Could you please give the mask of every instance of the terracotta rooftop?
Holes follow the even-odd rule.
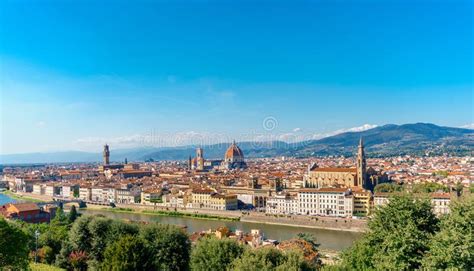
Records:
[[[355,168],[315,168],[310,171],[321,172],[339,172],[356,173],[357,171],[357,169]]]
[[[10,203],[8,207],[16,209],[19,212],[32,211],[39,210],[39,207],[34,203]]]
[[[327,187],[329,188],[318,188],[320,189],[314,188],[300,189],[299,192],[313,192],[332,193],[338,193],[345,192],[349,189],[345,188],[333,188]]]

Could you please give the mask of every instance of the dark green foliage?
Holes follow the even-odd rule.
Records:
[[[428,199],[415,198],[407,195],[393,197],[388,205],[383,208],[377,209],[373,218],[369,223],[369,230],[361,239],[356,242],[352,248],[344,253],[342,258],[345,266],[352,269],[368,269],[397,270],[416,269],[420,267],[423,256],[428,251],[429,241],[432,236],[438,229],[438,220],[431,211],[431,205]]]
[[[92,236],[88,228],[89,222],[94,218],[90,216],[83,216],[76,220],[71,229],[69,233],[69,240],[73,250],[78,251],[91,251],[91,245],[90,240]]]
[[[55,265],[57,265],[59,267],[66,269],[70,269],[71,265],[69,261],[69,257],[72,252],[73,252],[73,248],[70,242],[70,241],[67,240],[62,243],[61,251],[56,256]]]
[[[281,265],[277,266],[275,270],[278,271],[305,271],[316,270],[320,269],[316,266],[310,264],[306,261],[305,260],[302,254],[295,251],[292,251],[284,253],[285,259],[285,260]]]
[[[453,187],[453,191],[456,192],[456,196],[459,197],[462,195],[464,188],[463,184],[459,182]]]
[[[69,223],[74,223],[77,218],[79,214],[77,212],[75,205],[72,205],[68,216]]]
[[[228,270],[239,271],[258,271],[262,270],[267,271],[275,270],[279,271],[300,270],[316,270],[316,268],[309,265],[304,259],[301,253],[298,253],[294,251],[287,252],[283,252],[274,248],[263,248],[259,249],[248,249],[243,253],[241,257],[236,259],[228,269]]]
[[[244,247],[240,245],[236,242],[229,239],[225,239],[219,240],[215,238],[205,238],[200,240],[194,248],[191,255],[191,269],[194,270],[204,271],[207,270],[211,271],[218,270],[226,270],[235,259],[241,256],[244,251]]]
[[[95,217],[88,223],[88,231],[90,235],[90,239],[88,240],[90,243],[90,250],[87,251],[91,259],[95,259],[96,260],[101,261],[103,257],[103,254],[108,244],[108,235],[112,220],[107,218],[99,217]]]
[[[414,184],[412,188],[412,192],[415,193],[431,193],[440,191],[445,192],[449,192],[449,188],[446,186],[441,184],[435,183],[421,183],[419,184]]]
[[[135,235],[139,233],[139,227],[137,224],[125,223],[123,221],[115,220],[108,220],[110,224],[107,235],[107,242],[109,243],[113,242],[117,240],[121,237],[125,235]]]
[[[379,184],[374,188],[374,192],[378,193],[380,192],[384,193],[388,193],[399,192],[403,190],[403,186],[399,185],[395,183],[381,183],[383,184]]]
[[[242,256],[234,261],[230,270],[240,271],[263,270],[275,270],[276,267],[284,263],[286,259],[282,252],[273,248],[263,248],[254,250],[248,249],[244,252]]]
[[[174,226],[154,224],[152,225],[148,225],[143,228],[142,229],[140,234],[146,242],[151,258],[151,266],[156,270],[189,270],[189,263],[191,244],[187,234],[181,229]]]
[[[102,270],[124,271],[133,270],[150,270],[149,263],[151,259],[146,248],[144,240],[138,236],[134,236],[126,235],[110,245],[105,251],[104,255],[104,259],[102,265]]]
[[[17,226],[12,223],[8,222],[2,218],[0,218],[0,267],[6,270],[26,270],[28,266],[28,236],[21,228]]]
[[[450,207],[451,213],[442,220],[440,230],[434,237],[429,247],[429,251],[423,261],[423,267],[428,270],[441,269],[449,269],[474,270],[474,197],[472,196],[460,202],[453,202]]]
[[[41,233],[38,239],[38,244],[40,248],[45,247],[49,247],[53,255],[59,254],[60,250],[61,250],[62,244],[67,238],[68,234],[68,226],[64,225],[58,225],[50,224],[46,231],[42,232]],[[46,259],[46,263],[51,264],[55,259],[55,257],[49,257]]]

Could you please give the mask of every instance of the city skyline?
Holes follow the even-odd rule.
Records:
[[[140,2],[137,6],[121,2],[115,6],[96,2],[90,10],[87,3],[38,3],[30,10],[17,3],[2,3],[2,15],[0,21],[1,154],[74,150],[91,151],[108,142],[124,147],[151,134],[167,139],[176,137],[161,144],[173,146],[172,142],[180,141],[181,145],[188,145],[187,138],[222,136],[229,140],[258,140],[262,135],[277,140],[318,138],[349,130],[361,130],[392,123],[397,124],[424,122],[453,127],[473,127],[473,94],[472,13],[472,1],[457,1],[453,3],[394,2],[379,4],[370,1],[357,3],[303,2],[295,6],[285,3],[239,3],[198,2],[185,4]],[[276,124],[269,129],[264,124],[269,120]]]

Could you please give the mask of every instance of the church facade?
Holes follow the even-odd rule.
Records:
[[[359,144],[357,153],[356,164],[354,168],[320,168],[315,164],[308,167],[308,170],[304,178],[303,186],[306,188],[339,187],[344,188],[362,188],[372,190],[374,185],[374,180],[380,178],[374,178],[375,173],[373,169],[367,170],[367,166],[363,141],[361,137]]]

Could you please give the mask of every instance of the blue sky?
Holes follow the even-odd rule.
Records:
[[[118,148],[145,145],[177,145],[191,143],[193,138],[228,139],[289,139],[316,138],[351,129],[362,129],[390,123],[430,122],[441,125],[460,127],[474,123],[473,94],[473,1],[150,1],[83,1],[2,1],[0,5],[0,27],[1,153],[68,150],[97,150],[106,140]],[[273,129],[265,129],[264,122],[269,119],[277,122]]]

